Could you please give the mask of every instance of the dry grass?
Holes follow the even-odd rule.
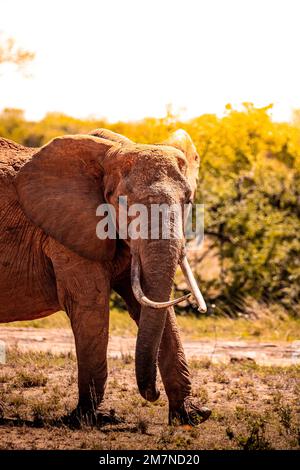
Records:
[[[19,425],[1,424],[0,449],[178,449],[295,449],[300,447],[299,408],[299,396],[300,392],[299,377],[300,369],[296,366],[286,368],[260,367],[253,363],[238,362],[225,366],[194,360],[191,364],[195,396],[214,410],[211,419],[198,428],[182,427],[177,428],[167,426],[167,402],[164,393],[158,402],[151,404],[141,398],[136,389],[133,363],[126,358],[109,360],[110,371],[105,403],[108,409],[114,410],[125,419],[124,424],[107,426],[97,429],[86,426],[79,430],[72,430],[61,425],[51,426],[51,420],[59,418],[75,406],[77,390],[75,358],[71,355],[57,355],[38,353],[20,353],[15,350],[9,350],[7,365],[0,365],[0,415],[17,418]],[[30,422],[22,425],[21,419],[33,421],[36,426],[29,426]]]

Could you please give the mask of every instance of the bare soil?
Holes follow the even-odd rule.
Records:
[[[261,342],[240,340],[236,341],[230,341],[217,338],[216,339],[194,340],[185,340],[184,345],[185,353],[189,359],[208,359],[214,363],[222,363],[226,364],[231,361],[243,359],[252,360],[259,365],[274,366],[286,366],[300,364],[300,341],[286,342],[273,341],[271,342]],[[0,327],[0,340],[4,341],[7,347],[13,347],[17,348],[21,351],[28,351],[51,352],[54,354],[65,353],[75,353],[75,348],[73,335],[70,329],[64,328],[51,329],[35,328],[20,328]],[[108,356],[112,358],[121,358],[125,355],[134,355],[136,337],[111,335],[108,348]]]

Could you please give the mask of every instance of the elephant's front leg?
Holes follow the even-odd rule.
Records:
[[[169,424],[186,424],[197,425],[209,418],[211,410],[197,402],[192,396],[192,388],[190,374],[177,325],[176,316],[172,306],[168,312],[164,331],[160,347],[159,356],[159,366],[161,375],[169,401]]]
[[[208,419],[211,413],[209,409],[196,402],[195,398],[192,398],[192,387],[190,374],[178,329],[174,309],[170,307],[167,318],[161,343],[158,361],[161,375],[169,402],[169,425],[176,422],[179,424],[190,424],[195,425]],[[114,289],[122,296],[126,303],[131,316],[138,325],[139,321],[141,308],[139,304],[136,300],[132,292],[130,279],[126,278],[114,285]]]
[[[79,303],[73,306],[69,314],[75,339],[76,351],[78,366],[78,384],[79,392],[78,411],[84,414],[88,412],[95,412],[103,400],[107,377],[107,355],[108,333],[108,302],[102,300],[96,305],[88,305],[84,303]]]
[[[103,286],[103,290],[99,295],[99,301],[93,304],[82,301],[72,307],[69,313],[74,334],[78,366],[78,378],[79,398],[77,407],[66,419],[67,423],[75,426],[80,425],[82,421],[91,424],[99,425],[110,424],[117,424],[122,421],[119,417],[112,413],[103,406],[103,401],[107,378],[107,350],[109,330],[109,312],[108,291]]]
[[[52,243],[47,254],[51,257],[56,278],[57,290],[60,306],[69,316],[75,339],[76,351],[78,366],[78,379],[79,397],[78,406],[71,416],[75,421],[82,416],[86,416],[92,420],[101,420],[99,406],[102,402],[107,379],[107,351],[109,328],[109,306],[110,284],[109,273],[98,263],[81,258],[60,245]],[[108,420],[109,416],[105,413],[102,420]]]

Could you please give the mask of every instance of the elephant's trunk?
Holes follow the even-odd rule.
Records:
[[[190,266],[186,256],[180,261],[180,266],[182,270],[187,283],[191,290],[192,294],[190,293],[175,299],[163,302],[154,301],[148,298],[144,293],[141,287],[140,276],[141,278],[141,272],[140,261],[139,257],[136,253],[132,255],[131,272],[131,279],[132,289],[135,296],[138,302],[143,306],[149,307],[157,309],[165,308],[176,305],[181,302],[186,300],[193,294],[194,297],[198,305],[198,310],[204,314],[207,310],[206,304],[205,302],[196,280],[193,274]]]
[[[161,302],[154,301],[148,298],[144,293],[141,287],[141,280],[140,282],[141,272],[140,261],[139,257],[136,253],[132,255],[131,272],[131,281],[133,292],[138,302],[143,306],[149,307],[157,309],[166,308],[177,304],[183,301],[188,299],[191,295],[191,293],[169,301]]]
[[[139,256],[141,267],[141,280],[143,291],[136,294],[148,299],[142,303],[141,315],[139,323],[139,328],[136,346],[136,374],[138,387],[141,394],[144,398],[150,401],[154,401],[158,399],[159,393],[156,387],[157,358],[160,344],[165,324],[169,302],[164,301],[170,297],[174,277],[182,249],[182,240],[173,239],[169,240],[159,240],[151,241],[144,240],[139,243],[138,252],[132,256]],[[146,301],[153,298],[154,305],[159,302],[165,302],[159,306],[159,310],[152,304]],[[133,261],[133,269],[138,269],[138,260]]]

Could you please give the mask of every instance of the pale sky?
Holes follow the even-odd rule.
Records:
[[[146,116],[164,116],[167,103],[172,103],[175,112],[184,110],[181,117],[186,118],[208,113],[222,114],[227,103],[236,105],[249,100],[259,107],[274,102],[273,118],[277,120],[289,120],[293,108],[300,108],[300,0],[68,0],[0,0],[0,31],[15,38],[20,45],[36,53],[35,61],[26,68],[32,76],[27,78],[15,71],[13,66],[2,66],[0,73],[0,110],[6,107],[23,108],[28,119],[40,119],[47,111],[58,111],[77,117],[107,117],[110,121],[139,119]]]

